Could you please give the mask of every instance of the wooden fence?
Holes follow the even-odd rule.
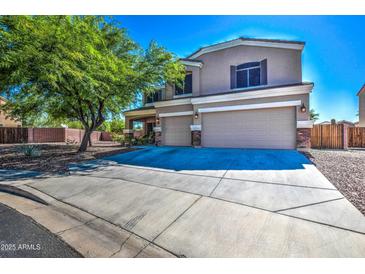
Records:
[[[0,143],[4,144],[15,143],[20,143],[27,142],[28,140],[28,129],[26,128],[6,127],[0,127]]]
[[[355,127],[351,128],[348,128],[348,142],[349,142],[348,146],[351,147],[365,147],[365,127]]]
[[[344,138],[344,124],[332,124],[330,125],[314,125],[311,132],[311,147],[314,148],[341,149],[345,148],[346,144],[346,138]]]
[[[314,148],[339,149],[346,149],[349,147],[365,147],[365,127],[349,127],[345,125],[341,124],[329,125],[314,125],[311,132],[311,147]]]

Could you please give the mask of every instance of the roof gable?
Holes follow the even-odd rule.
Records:
[[[364,84],[357,94],[357,96],[361,96],[360,95],[365,93],[365,84]]]
[[[191,54],[188,58],[193,59],[198,57],[206,53],[212,52],[224,49],[238,46],[243,45],[250,46],[265,47],[282,48],[287,49],[302,50],[305,44],[304,42],[296,41],[292,41],[273,39],[263,39],[245,38],[241,37],[239,38],[224,42],[215,44],[209,46],[203,47]]]

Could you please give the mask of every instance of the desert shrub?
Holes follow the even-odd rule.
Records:
[[[155,133],[154,132],[150,132],[150,134],[148,136],[148,143],[150,144],[154,144],[155,140]]]
[[[128,146],[132,145],[132,138],[128,136],[127,135],[124,139],[124,143],[123,141],[124,146]]]
[[[74,145],[78,143],[77,141],[73,139],[67,138],[66,141],[66,145]]]
[[[111,136],[112,140],[116,142],[120,142],[121,143],[125,141],[124,135],[116,133],[113,133],[112,131]]]
[[[138,139],[134,138],[131,139],[131,144],[134,145],[138,145]]]
[[[40,150],[39,146],[33,145],[23,145],[19,147],[18,148],[18,152],[23,154],[24,156],[31,157],[37,157],[41,156],[41,148]]]

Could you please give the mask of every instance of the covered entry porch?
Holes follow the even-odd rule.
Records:
[[[124,134],[126,138],[135,138],[137,139],[147,135],[148,136],[154,134],[153,130],[156,125],[156,111],[154,107],[144,107],[132,110],[124,113],[125,117],[125,127]]]

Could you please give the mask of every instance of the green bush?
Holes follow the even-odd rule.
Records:
[[[153,144],[154,142],[154,133],[152,132],[151,134],[145,135],[141,137],[136,138],[132,137],[125,137],[124,140],[123,139],[125,145],[134,145],[132,146],[139,145],[144,145]]]
[[[34,145],[23,145],[17,148],[18,152],[24,154],[24,156],[31,157],[37,157],[41,156],[41,150],[38,146]]]
[[[124,135],[116,133],[113,133],[112,131],[111,136],[112,140],[116,142],[120,142],[120,143],[124,142]]]
[[[155,133],[154,132],[150,132],[150,134],[148,136],[148,143],[150,144],[154,144],[155,140]]]
[[[104,122],[101,126],[97,128],[97,130],[102,131],[104,131],[112,133],[121,134],[125,126],[124,124],[124,120],[118,119],[114,119],[110,121],[104,121]]]

